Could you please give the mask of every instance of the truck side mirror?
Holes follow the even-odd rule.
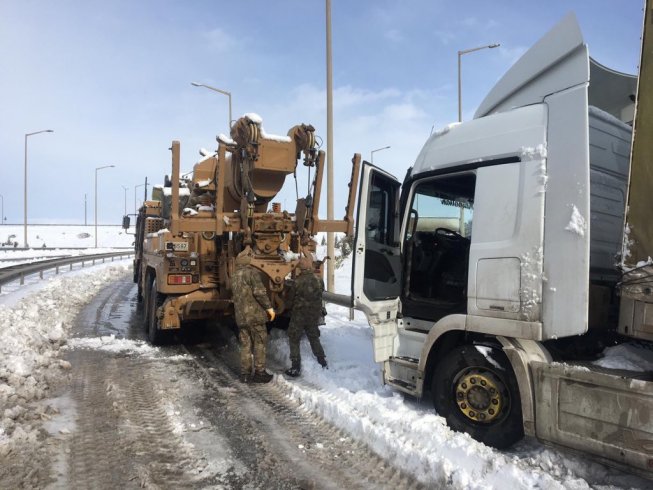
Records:
[[[130,217],[126,215],[124,215],[122,221],[122,228],[126,230],[128,230],[130,226]]]

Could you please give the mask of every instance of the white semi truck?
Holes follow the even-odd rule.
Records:
[[[644,234],[623,236],[626,204],[642,209],[638,223],[625,226],[644,233],[652,207],[653,181],[644,164],[630,163],[635,106],[643,108],[644,91],[637,101],[637,78],[609,70],[591,59],[574,15],[568,16],[519,59],[483,100],[473,120],[447,128],[430,136],[403,183],[380,168],[364,162],[360,183],[351,296],[325,294],[327,300],[363,310],[373,330],[374,359],[383,365],[384,383],[419,398],[430,392],[436,409],[454,429],[467,432],[479,441],[503,449],[527,434],[547,443],[578,450],[645,476],[653,478],[653,372],[601,368],[589,359],[605,345],[605,338],[624,339],[618,333],[653,340],[653,287],[646,286],[651,275],[645,266],[623,277],[623,264],[653,254],[653,241],[646,243]],[[652,139],[645,120],[640,129],[638,115],[635,126],[641,139]],[[628,175],[643,181],[641,195],[636,197]]]

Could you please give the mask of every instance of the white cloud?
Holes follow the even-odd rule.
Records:
[[[384,37],[389,40],[396,43],[403,42],[404,38],[402,34],[399,30],[395,29],[390,29],[384,32]]]
[[[335,216],[339,218],[343,213],[346,200],[347,186],[351,171],[350,162],[354,153],[359,153],[369,162],[371,149],[390,145],[390,149],[375,155],[375,163],[400,178],[404,176],[406,169],[411,166],[429,135],[434,120],[438,120],[438,127],[449,122],[442,112],[438,112],[442,106],[440,93],[436,91],[415,90],[403,91],[391,87],[374,90],[369,90],[349,85],[334,88],[334,122]],[[276,134],[284,134],[286,129],[299,122],[310,123],[315,126],[318,135],[323,141],[322,149],[326,151],[326,94],[324,88],[310,84],[303,84],[296,87],[282,99],[258,107],[257,111],[263,118],[266,131]],[[289,208],[295,197],[295,188],[289,176],[283,191],[276,199]],[[303,173],[298,171],[300,195],[306,192],[306,178]],[[327,201],[323,201],[320,214],[325,215]],[[326,186],[321,194],[325,200]]]
[[[237,45],[236,39],[219,27],[213,29],[203,33],[203,37],[207,40],[211,49],[220,52],[227,52],[233,50]]]
[[[381,101],[400,97],[402,94],[399,90],[392,88],[388,88],[377,91],[355,88],[348,85],[334,89],[333,97],[334,103],[334,109],[341,110],[367,105]],[[294,98],[303,107],[324,107],[325,111],[326,89],[318,88],[310,84],[303,84],[293,90]]]
[[[479,22],[477,18],[475,17],[468,17],[461,20],[460,23],[462,26],[470,28],[474,28],[478,26]]]
[[[456,34],[451,31],[443,30],[435,30],[434,33],[443,45],[449,45],[452,41],[456,39]]]
[[[499,24],[493,19],[485,19],[481,21],[476,17],[468,17],[463,19],[458,23],[463,27],[478,30],[488,30],[497,26]]]

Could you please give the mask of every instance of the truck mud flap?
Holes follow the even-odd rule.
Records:
[[[536,409],[536,434],[539,439],[594,455],[603,462],[653,479],[653,380],[653,374],[608,370],[592,366],[574,366],[565,364],[536,362],[531,364],[535,385]]]

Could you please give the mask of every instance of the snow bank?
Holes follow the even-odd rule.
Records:
[[[60,350],[66,343],[70,326],[81,307],[88,302],[105,285],[130,273],[130,265],[107,265],[82,271],[66,277],[59,276],[50,280],[46,286],[21,300],[11,308],[0,304],[0,454],[7,455],[15,444],[36,441],[38,434],[37,428],[42,418],[47,418],[47,408],[36,408],[34,403],[46,396],[51,385],[64,379],[71,365],[60,357]]]

